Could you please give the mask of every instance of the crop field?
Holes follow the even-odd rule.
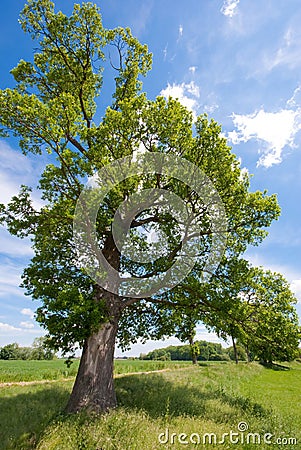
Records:
[[[0,397],[0,449],[73,450],[77,449],[98,450],[138,450],[214,448],[221,449],[301,449],[301,363],[285,364],[286,368],[268,369],[256,363],[241,363],[237,366],[229,362],[203,363],[195,367],[188,363],[117,360],[115,367],[116,378],[115,382],[119,406],[116,410],[104,415],[89,416],[83,413],[75,415],[65,415],[63,411],[71,389],[77,362],[68,370],[62,361],[6,361],[2,361],[0,367],[1,380]],[[37,383],[19,385],[15,384],[7,385],[3,382],[32,381],[37,379]]]
[[[69,369],[61,358],[53,361],[41,360],[42,361],[29,360],[0,360],[0,383],[7,382],[31,381],[40,380],[58,380],[63,378],[74,377],[78,371],[79,360],[75,358]],[[190,362],[180,361],[156,361],[122,360],[117,359],[114,364],[115,368],[115,374],[122,374],[127,373],[160,370],[168,368],[175,368],[184,367],[191,364]]]

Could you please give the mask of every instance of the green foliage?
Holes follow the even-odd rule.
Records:
[[[266,361],[291,361],[297,357],[301,334],[298,317],[295,306],[296,300],[288,282],[281,274],[250,266],[248,262],[240,258],[229,258],[217,269],[217,276],[212,279],[210,285],[201,285],[191,277],[185,283],[178,295],[184,295],[193,307],[190,308],[190,326],[194,326],[200,320],[211,330],[215,331],[222,339],[226,340],[232,337],[243,347],[248,354],[249,359],[257,358]],[[174,320],[179,320],[179,313]]]
[[[170,346],[160,349],[156,349],[152,351],[145,355],[140,356],[141,359],[150,360],[159,360],[170,359],[176,361],[190,361],[192,356],[191,353],[191,345],[182,345],[180,346]],[[222,348],[221,344],[214,343],[205,341],[195,341],[194,345],[196,346],[197,359],[200,361],[223,361],[229,359],[227,355],[227,350]]]
[[[52,360],[56,354],[48,347],[45,337],[41,337],[35,339],[31,347],[21,347],[16,343],[9,344],[1,348],[0,349],[0,359],[7,360]]]
[[[0,349],[0,359],[7,360],[20,359],[24,359],[18,357],[19,355],[19,346],[17,343],[13,343],[5,346]]]
[[[245,350],[242,346],[238,345],[236,345],[236,348],[238,359],[242,361],[246,361],[247,359],[247,355]],[[227,352],[231,360],[235,361],[235,355],[233,347],[229,347],[227,350]]]

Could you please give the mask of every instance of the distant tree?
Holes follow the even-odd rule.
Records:
[[[32,353],[33,351],[32,347],[19,347],[18,350],[18,359],[27,360],[33,359],[32,358]]]
[[[162,359],[164,355],[168,354],[168,359],[175,360],[180,360],[189,361],[191,358],[191,350],[190,345],[181,345],[177,346],[170,346],[160,349],[156,349],[150,352],[145,355],[143,355],[143,359]],[[221,344],[203,341],[195,341],[194,345],[197,346],[198,357],[196,358],[199,360],[229,360],[226,350],[222,348]]]
[[[14,360],[19,359],[20,354],[19,351],[19,345],[16,343],[10,343],[12,344],[8,344],[0,349],[0,359],[7,360]]]
[[[32,345],[33,349],[32,350],[30,359],[43,360],[51,360],[55,357],[55,352],[51,349],[49,347],[47,343],[47,339],[44,337],[36,337]]]
[[[34,341],[31,347],[22,347],[17,343],[9,344],[0,349],[0,359],[30,360],[52,360],[55,356],[55,352],[48,347],[47,340],[45,337],[37,337]]]
[[[247,359],[247,354],[245,349],[241,345],[237,345],[236,343],[235,351],[233,347],[233,346],[226,349],[228,350],[226,350],[231,360],[235,361],[237,364],[239,360],[242,361],[246,361]]]
[[[177,324],[174,324],[175,328],[176,328],[175,335],[181,342],[187,342],[189,343],[192,362],[194,365],[197,364],[197,360],[199,353],[199,345],[195,342],[196,330],[196,324],[195,313],[188,310],[177,314]]]

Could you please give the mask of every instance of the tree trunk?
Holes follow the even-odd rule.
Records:
[[[195,346],[194,340],[190,338],[189,341],[191,352],[192,360],[192,362],[195,366],[197,363],[197,356],[198,356],[196,351]]]
[[[232,336],[231,336],[232,338],[233,348],[235,359],[236,364],[238,364],[238,356],[237,349],[234,337]]]
[[[117,403],[114,386],[113,372],[115,341],[118,324],[118,318],[104,324],[98,331],[93,334],[85,341],[79,368],[70,398],[66,408],[67,412],[73,413],[83,409],[98,412],[104,412],[112,408],[116,407]]]
[[[104,412],[117,406],[116,394],[115,393],[113,376],[115,343],[119,320],[122,308],[122,304],[121,299],[117,295],[107,291],[99,286],[95,286],[95,301],[105,300],[109,321],[103,324],[99,330],[88,337],[85,341],[78,371],[71,395],[65,411],[72,413],[84,409],[97,412]],[[120,260],[120,254],[110,232],[104,244],[103,255],[111,266],[118,271]],[[118,279],[115,281],[118,286]]]
[[[251,352],[250,352],[248,347],[245,347],[245,349],[247,356],[247,361],[248,363],[252,362],[252,359]]]

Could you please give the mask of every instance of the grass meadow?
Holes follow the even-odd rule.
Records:
[[[117,375],[115,382],[119,405],[117,409],[107,414],[88,416],[84,413],[64,416],[63,411],[73,384],[72,374],[60,368],[61,361],[52,361],[48,366],[41,362],[32,362],[32,376],[37,380],[54,380],[50,382],[26,385],[2,385],[0,389],[0,449],[80,450],[138,450],[214,448],[223,449],[268,449],[272,448],[301,449],[301,363],[286,364],[290,369],[268,369],[256,363],[235,365],[229,362],[203,363],[195,368],[191,364],[144,361],[116,361],[115,371]],[[0,362],[1,381],[12,381],[10,367]],[[169,370],[161,372],[131,374],[130,373],[165,369]],[[21,372],[26,366],[19,366],[19,374],[15,381],[21,381]],[[16,371],[20,362],[14,362]],[[24,370],[24,378],[30,375]]]
[[[7,382],[33,381],[48,380],[59,380],[63,378],[74,377],[77,372],[79,364],[79,360],[75,358],[69,369],[61,358],[53,361],[41,360],[42,361],[27,360],[0,360],[0,383]],[[117,360],[115,362],[115,374],[121,374],[144,371],[150,371],[171,368],[185,367],[191,364],[190,362],[180,361],[144,361],[127,359],[129,360]]]

